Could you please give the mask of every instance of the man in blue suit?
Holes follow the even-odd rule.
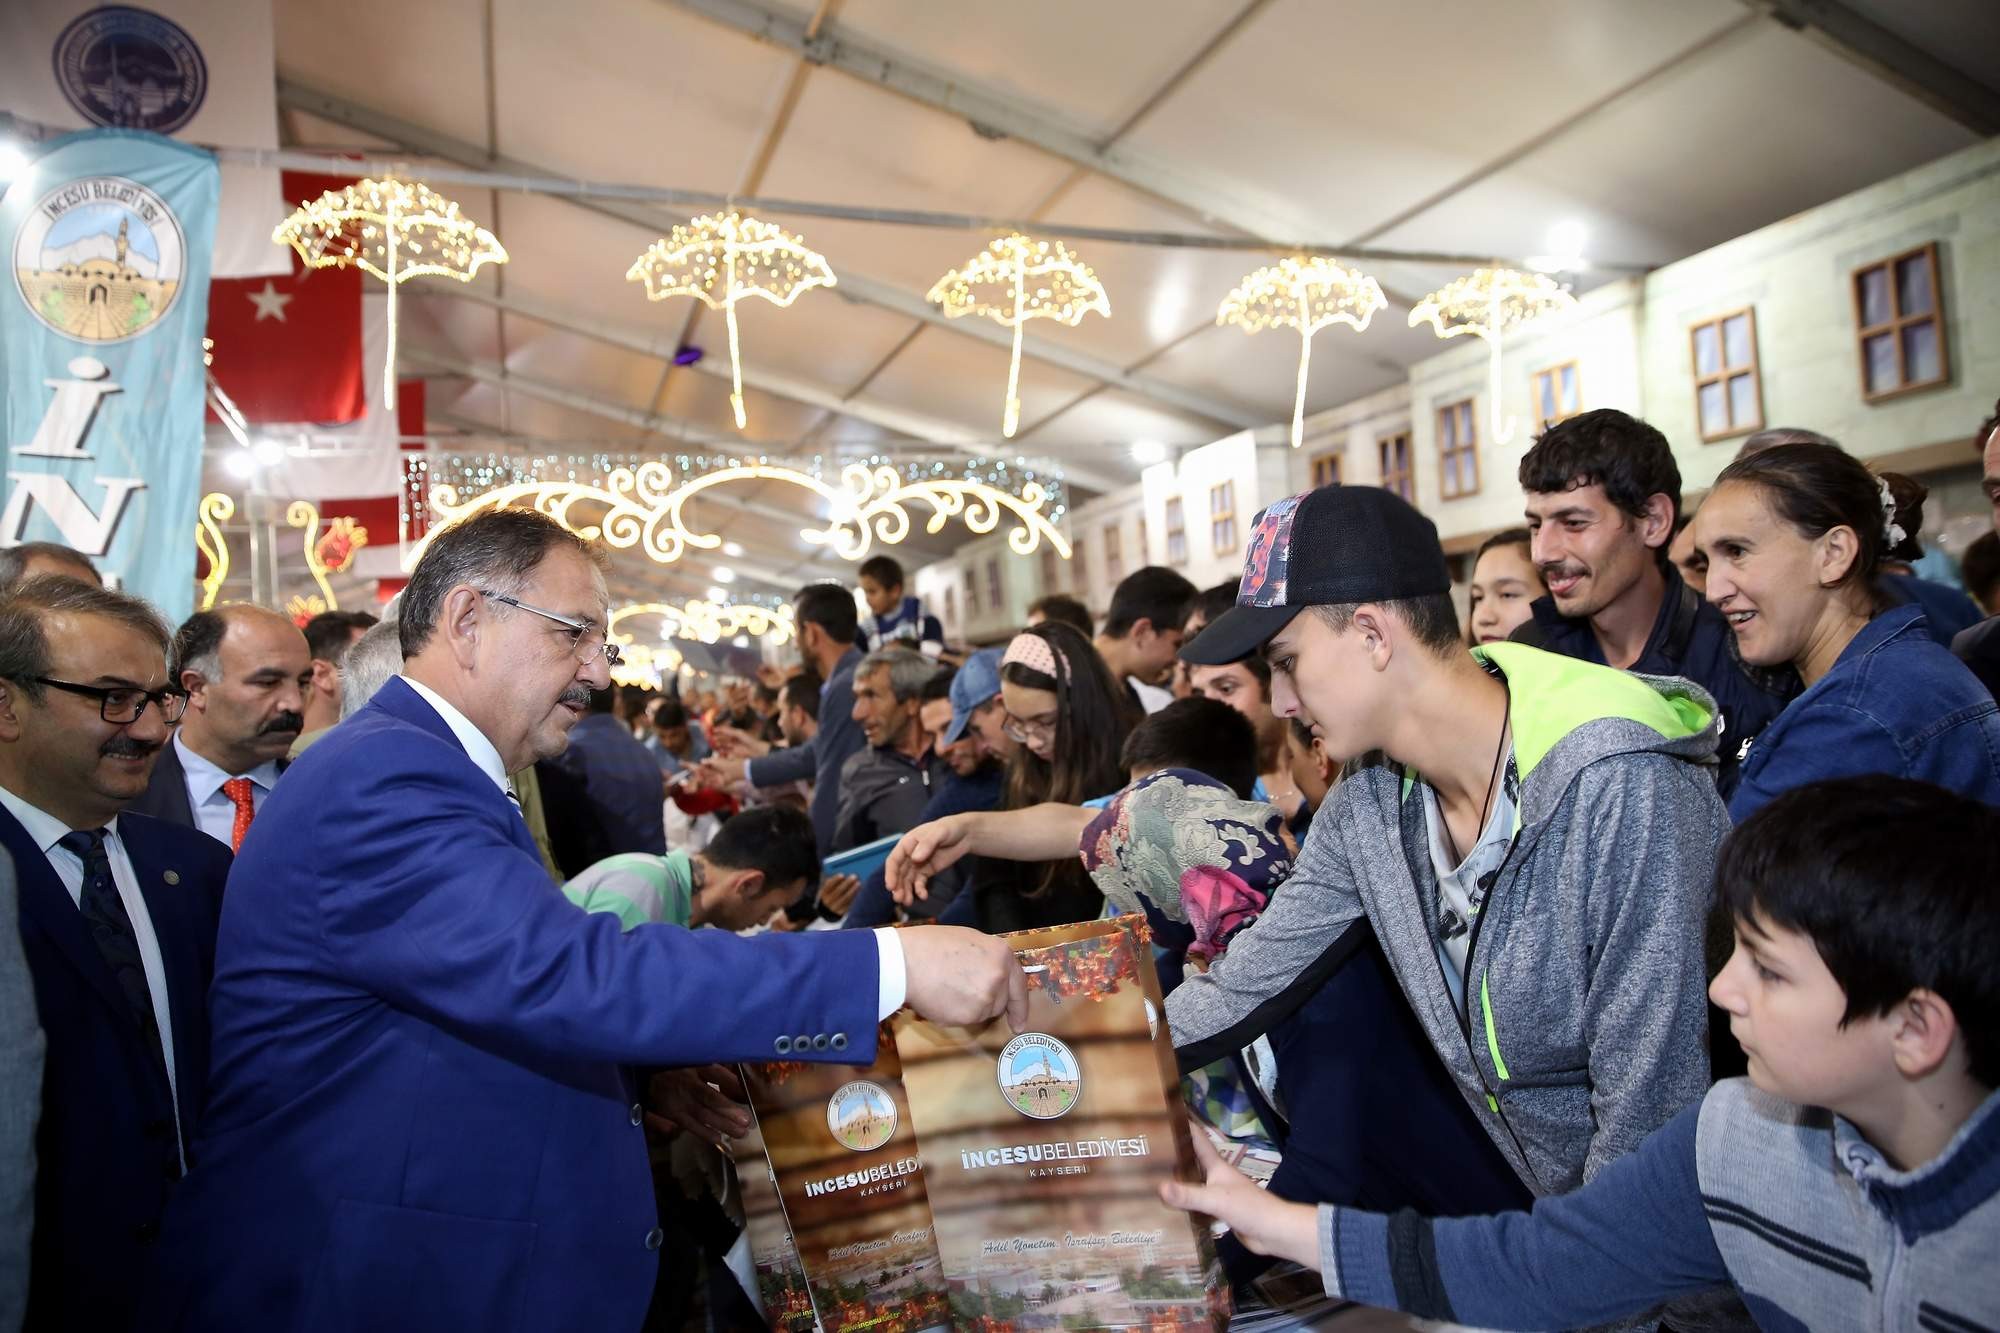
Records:
[[[775,1059],[870,1062],[880,1019],[904,1003],[945,1023],[1025,1018],[1025,981],[1004,942],[952,928],[741,937],[648,924],[623,933],[615,916],[580,912],[546,878],[505,776],[562,750],[593,689],[608,684],[606,586],[594,551],[544,515],[512,508],[475,515],[435,537],[404,591],[399,621],[406,671],[299,759],[259,813],[233,870],[218,943],[209,1098],[196,1151],[202,1163],[169,1210],[150,1307],[163,1327],[208,1330],[613,1330],[638,1328],[650,1302],[663,1235],[653,1201],[640,1107],[623,1067]]]
[[[18,872],[20,933],[47,1041],[41,1102],[27,1327],[122,1331],[133,1324],[139,1278],[173,1187],[189,1167],[208,1056],[204,994],[211,975],[218,909],[230,858],[227,847],[198,832],[125,811],[140,792],[186,701],[167,677],[168,627],[144,602],[70,578],[47,576],[26,581],[0,601],[0,840]]]

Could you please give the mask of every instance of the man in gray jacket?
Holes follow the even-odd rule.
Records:
[[[923,688],[940,669],[935,662],[912,649],[896,646],[871,651],[854,670],[851,716],[868,743],[846,759],[839,776],[839,802],[831,851],[843,851],[914,828],[935,787],[941,785],[947,771],[920,719]]]
[[[1275,503],[1257,519],[1237,606],[1208,626],[1182,653],[1191,663],[1225,663],[1261,648],[1271,666],[1273,711],[1305,718],[1335,758],[1386,754],[1343,780],[1314,822],[1295,869],[1259,919],[1206,974],[1189,977],[1168,1000],[1167,1014],[1184,1067],[1197,1067],[1247,1043],[1295,1011],[1354,953],[1357,923],[1371,924],[1406,1000],[1480,1124],[1523,1183],[1538,1196],[1570,1192],[1706,1092],[1703,924],[1714,855],[1729,823],[1713,782],[1714,704],[1687,681],[1644,678],[1506,643],[1468,653],[1459,634],[1436,528],[1400,498],[1374,487],[1329,487]]]

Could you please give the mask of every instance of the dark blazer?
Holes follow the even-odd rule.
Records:
[[[395,679],[300,758],[268,800],[237,857],[218,939],[208,1103],[196,1149],[202,1161],[171,1205],[146,1306],[160,1328],[209,1330],[476,1330],[635,1329],[644,1321],[662,1245],[639,1110],[621,1067],[782,1058],[869,1063],[876,1055],[878,944],[863,931],[739,936],[650,924],[622,933],[615,915],[582,913],[550,883],[520,812],[468,756],[438,713],[402,679]]]
[[[138,1280],[180,1170],[167,1072],[154,1058],[65,887],[48,859],[11,813],[0,807],[0,837],[18,873],[22,938],[47,1041],[40,1127],[28,1327],[71,1330],[126,1329],[137,1307]],[[181,1127],[191,1137],[202,1105],[209,1046],[205,995],[213,970],[217,916],[231,855],[211,837],[127,811],[117,822],[159,943],[171,1020]]]
[[[581,807],[582,827],[568,819],[551,828],[559,864],[566,876],[574,876],[604,857],[625,853],[665,854],[664,801],[660,767],[656,759],[622,722],[609,713],[593,713],[574,724],[566,751],[538,767],[543,772],[552,767],[568,778]],[[551,783],[551,806],[560,804],[554,794],[563,785]]]
[[[198,828],[187,789],[185,770],[178,757],[177,747],[170,742],[163,746],[155,762],[147,789],[127,807],[128,811],[188,828]]]
[[[127,807],[128,811],[181,826],[198,829],[187,788],[186,772],[178,757],[177,747],[170,743],[163,746],[156,760],[147,789]],[[278,772],[282,775],[291,761],[282,757],[278,762]]]

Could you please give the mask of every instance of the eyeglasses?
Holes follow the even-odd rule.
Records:
[[[580,664],[588,665],[602,653],[608,666],[618,666],[622,660],[621,648],[610,642],[592,621],[576,619],[525,603],[513,597],[483,590],[481,595],[559,624],[569,631],[571,648]]]
[[[1055,719],[1041,720],[1026,720],[1018,718],[1009,712],[1003,716],[1002,730],[1005,735],[1016,742],[1026,743],[1052,741],[1056,731],[1057,723]]]
[[[172,686],[153,692],[135,687],[101,687],[78,684],[41,676],[31,678],[36,683],[98,700],[101,718],[111,724],[125,725],[137,722],[149,702],[157,707],[165,723],[176,724],[185,711],[189,694]]]

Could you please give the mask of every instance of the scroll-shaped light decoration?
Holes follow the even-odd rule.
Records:
[[[461,215],[458,203],[441,197],[420,182],[365,179],[302,204],[273,232],[273,242],[291,245],[308,267],[358,267],[388,284],[387,343],[383,381],[384,406],[392,412],[396,405],[395,375],[399,285],[416,276],[443,276],[467,283],[484,263],[507,263],[507,253],[492,233]]]
[[[665,677],[678,672],[684,661],[683,653],[668,645],[652,646],[640,643],[621,648],[621,662],[611,668],[611,678],[615,684],[658,688],[664,684]]]
[[[1092,310],[1108,318],[1111,312],[1106,291],[1089,267],[1073,257],[1060,242],[1039,241],[1016,232],[996,240],[968,263],[941,276],[927,295],[927,300],[940,305],[947,317],[981,315],[1013,330],[1009,377],[1003,419],[1003,436],[1011,438],[1018,428],[1020,412],[1018,385],[1025,322],[1032,318],[1051,318],[1074,328]]]
[[[234,499],[224,492],[212,492],[202,496],[199,502],[195,540],[198,548],[208,562],[208,572],[200,581],[201,594],[197,609],[205,611],[213,607],[230,569],[230,555],[227,539],[220,525],[233,517],[236,508]]]
[[[1014,519],[1008,543],[1016,554],[1029,555],[1046,539],[1067,559],[1072,548],[1045,508],[1050,496],[1037,482],[1026,482],[1018,495],[972,479],[939,475],[908,478],[891,466],[848,465],[837,487],[812,473],[774,463],[738,464],[701,473],[678,483],[666,463],[651,460],[635,468],[615,467],[599,486],[591,480],[527,481],[500,486],[463,500],[453,486],[433,483],[428,494],[437,520],[405,556],[405,568],[413,569],[435,534],[454,521],[485,509],[529,505],[581,536],[622,550],[636,547],[658,564],[672,564],[690,548],[713,551],[723,543],[719,535],[690,527],[683,512],[687,502],[712,487],[745,481],[781,481],[816,494],[831,512],[822,526],[801,528],[800,537],[810,544],[827,546],[844,559],[861,560],[877,541],[892,546],[907,538],[911,523],[908,506],[919,501],[931,507],[925,530],[936,534],[954,517],[977,535],[993,532],[1005,513]]]
[[[774,644],[783,644],[794,636],[794,614],[791,605],[772,607],[748,603],[728,605],[694,598],[684,603],[635,603],[617,607],[608,616],[608,634],[620,646],[632,643],[633,637],[625,622],[644,617],[658,617],[661,622],[661,639],[688,638],[712,645],[740,633],[760,638],[768,635]]]
[[[741,300],[756,296],[782,308],[791,305],[803,291],[838,283],[824,257],[806,247],[802,238],[759,220],[733,212],[703,216],[673,228],[669,236],[657,241],[630,266],[626,278],[645,283],[649,301],[689,295],[726,315],[733,384],[731,399],[737,429],[746,428],[747,417],[743,398],[736,305]]]
[[[1424,297],[1412,310],[1409,320],[1410,327],[1429,321],[1438,337],[1445,339],[1467,334],[1484,339],[1490,348],[1490,380],[1491,418],[1495,443],[1505,443],[1513,437],[1514,419],[1501,416],[1501,339],[1506,332],[1530,322],[1549,312],[1574,306],[1574,297],[1547,275],[1500,268],[1481,268]]]
[[[1316,331],[1332,323],[1344,323],[1358,332],[1366,329],[1374,314],[1388,304],[1375,280],[1326,257],[1286,258],[1278,264],[1254,271],[1219,305],[1217,325],[1234,324],[1253,334],[1278,325],[1299,330],[1302,341],[1291,433],[1291,447],[1301,447],[1311,342]]]

